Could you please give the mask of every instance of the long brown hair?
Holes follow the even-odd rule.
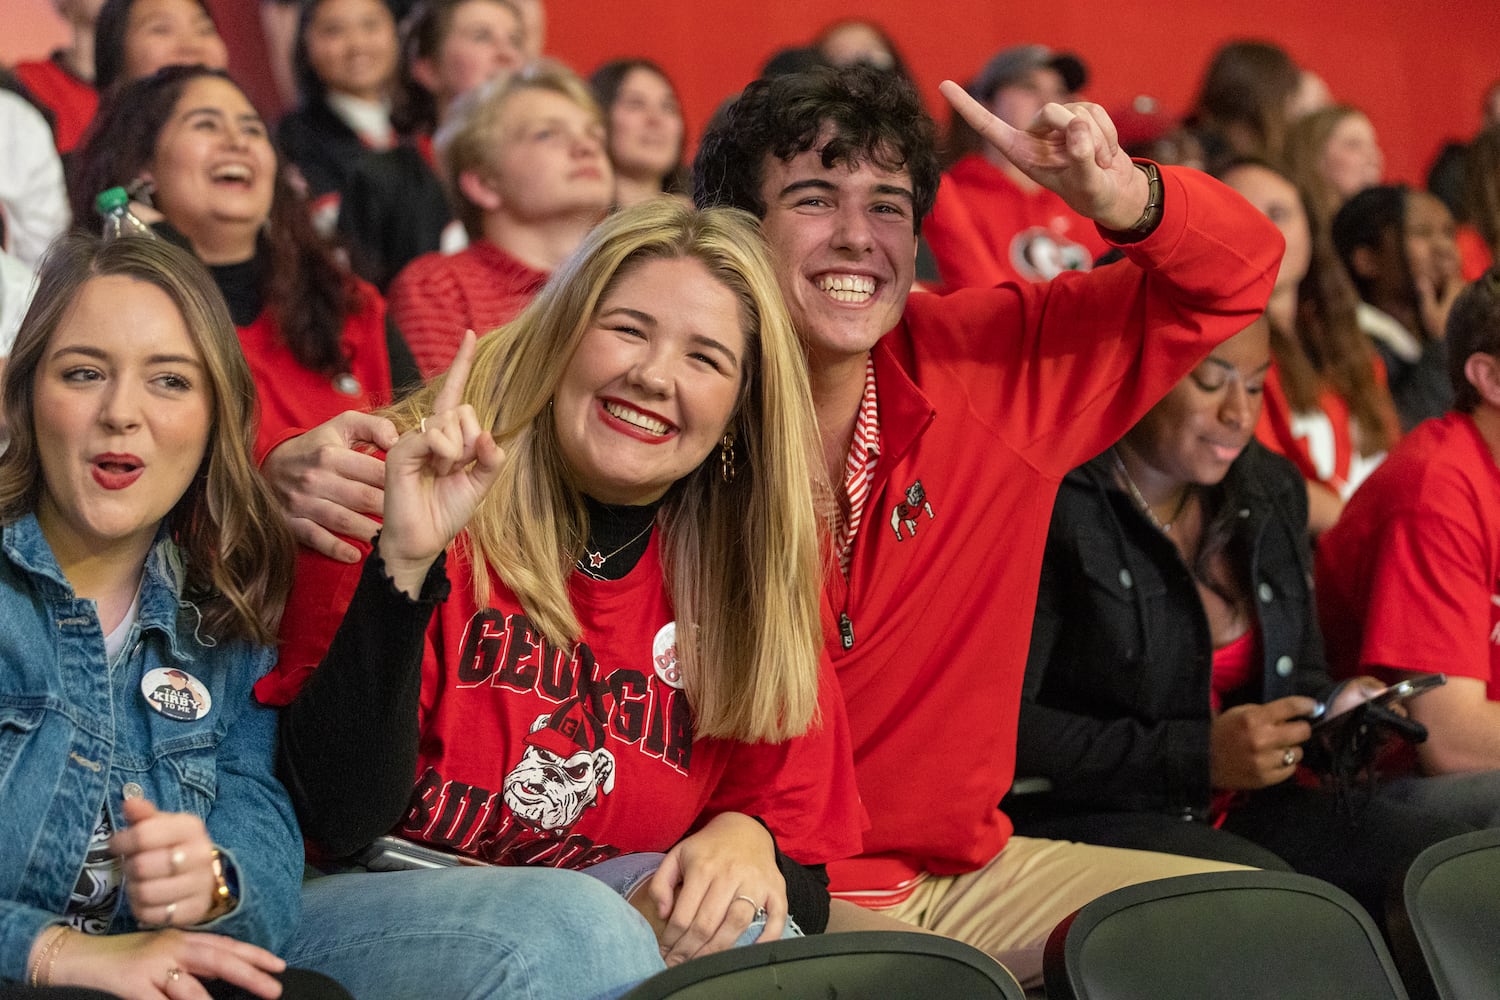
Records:
[[[1356,319],[1360,299],[1332,244],[1327,228],[1315,227],[1305,193],[1298,189],[1298,203],[1308,219],[1310,250],[1308,271],[1298,285],[1294,329],[1286,329],[1274,319],[1270,322],[1272,352],[1278,379],[1292,409],[1300,413],[1319,410],[1318,396],[1328,386],[1346,402],[1359,430],[1359,450],[1362,455],[1373,455],[1389,449],[1399,435],[1394,405],[1388,389],[1376,374],[1376,353]],[[1215,173],[1221,180],[1240,169],[1264,169],[1290,183],[1285,174],[1261,159],[1237,157]]]
[[[613,120],[613,107],[619,96],[619,92],[627,77],[636,70],[641,70],[657,77],[666,84],[675,101],[679,97],[676,85],[663,67],[651,60],[639,57],[610,60],[599,67],[590,75],[587,82],[600,109],[609,135],[609,149],[614,149]],[[690,187],[687,169],[681,158],[687,141],[686,123],[684,120],[682,134],[676,154],[677,164],[662,177],[661,192],[674,194],[687,194]]]
[[[1284,49],[1269,41],[1243,40],[1227,43],[1214,52],[1197,95],[1192,117],[1194,126],[1205,131],[1205,149],[1212,154],[1210,166],[1236,156],[1253,156],[1279,163],[1285,137],[1288,107],[1300,81],[1299,69]],[[1251,147],[1235,146],[1210,150],[1215,144],[1206,140],[1216,135],[1228,141],[1236,132],[1251,142]]]
[[[255,420],[255,389],[226,306],[206,269],[189,253],[163,241],[127,237],[104,243],[89,235],[73,234],[56,242],[43,262],[33,303],[23,320],[4,373],[3,402],[11,441],[0,459],[0,520],[7,524],[36,510],[45,486],[33,414],[36,375],[50,341],[83,285],[92,278],[117,275],[152,284],[172,299],[201,355],[213,400],[209,440],[199,472],[166,517],[169,534],[183,554],[186,576],[183,598],[194,602],[202,616],[202,633],[217,638],[247,638],[261,644],[273,643],[291,581],[293,543],[280,509],[251,458]]]
[[[410,136],[430,134],[437,126],[443,111],[437,104],[437,97],[418,81],[413,68],[417,61],[437,59],[452,27],[456,10],[472,0],[424,0],[412,8],[400,24],[400,56],[398,64],[396,89],[391,114],[391,122],[398,132]],[[516,4],[508,0],[484,0],[506,8],[513,14],[524,33],[525,20]]]
[[[1288,178],[1302,191],[1310,213],[1310,221],[1314,227],[1326,232],[1330,229],[1332,220],[1343,200],[1325,174],[1322,165],[1333,133],[1342,122],[1356,115],[1363,116],[1363,112],[1350,105],[1340,104],[1310,112],[1292,124],[1287,131],[1283,158]]]

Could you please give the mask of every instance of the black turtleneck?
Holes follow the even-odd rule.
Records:
[[[584,552],[578,560],[578,569],[587,575],[603,580],[620,580],[632,570],[645,552],[652,534],[651,529],[661,505],[660,500],[644,505],[607,505],[585,494],[584,498],[588,521],[588,537]],[[591,553],[606,557],[603,563],[596,567],[591,564]]]
[[[238,327],[248,326],[256,320],[262,309],[263,254],[258,252],[255,256],[244,262],[222,265],[210,265],[209,270],[228,306],[232,321]]]
[[[263,301],[261,288],[264,275],[264,249],[258,240],[256,254],[244,262],[224,265],[206,265],[229,309],[232,321],[238,327],[247,326],[254,322],[261,310]],[[166,221],[158,221],[150,227],[162,239],[194,253],[194,248],[186,236]]]

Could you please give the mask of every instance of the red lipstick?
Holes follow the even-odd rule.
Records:
[[[144,471],[144,463],[138,456],[127,454],[106,453],[95,456],[92,465],[92,475],[96,483],[107,490],[119,490],[127,488],[140,478]]]
[[[617,399],[599,400],[597,407],[597,411],[602,421],[611,429],[645,443],[660,444],[676,436],[677,427],[660,415]],[[666,427],[666,432],[659,434],[634,424],[617,416],[608,409],[606,402],[625,410],[631,410],[660,422]]]

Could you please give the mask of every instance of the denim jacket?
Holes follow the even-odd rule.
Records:
[[[273,651],[240,641],[207,644],[199,637],[197,609],[179,601],[183,577],[177,546],[160,536],[150,552],[140,594],[139,616],[113,669],[108,665],[95,602],[75,597],[33,515],[0,528],[0,981],[24,979],[31,944],[45,927],[59,922],[82,867],[102,807],[116,830],[125,828],[122,798],[141,794],[162,810],[203,816],[210,836],[224,854],[238,882],[239,906],[202,928],[275,949],[286,937],[299,917],[302,853],[300,835],[288,797],[272,773],[276,713],[253,702],[251,686],[273,661]],[[202,683],[212,697],[208,713],[194,721],[177,721],[151,708],[142,693],[143,677],[157,668],[180,668]],[[108,933],[138,930],[122,894]]]

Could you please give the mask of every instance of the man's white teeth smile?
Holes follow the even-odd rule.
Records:
[[[603,406],[614,417],[655,435],[664,435],[668,433],[670,427],[663,422],[631,408],[623,407],[618,404],[606,401]]]
[[[857,275],[823,275],[816,280],[818,288],[836,301],[851,303],[861,303],[870,299],[875,291],[875,281],[872,277]]]

